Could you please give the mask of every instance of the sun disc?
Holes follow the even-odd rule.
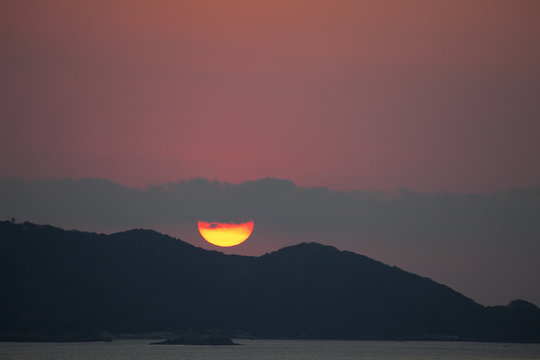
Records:
[[[253,231],[254,221],[251,220],[240,224],[232,223],[198,221],[198,228],[201,235],[206,241],[214,245],[222,247],[229,247],[238,245],[247,240]]]

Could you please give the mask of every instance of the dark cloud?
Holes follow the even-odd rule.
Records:
[[[153,185],[143,189],[126,187],[107,180],[97,179],[34,181],[17,179],[0,180],[0,218],[7,219],[13,216],[19,220],[101,232],[111,232],[137,227],[152,228],[172,235],[199,246],[208,246],[197,236],[196,220],[217,221],[238,221],[249,218],[255,221],[254,235],[243,245],[225,251],[256,255],[298,242],[317,241],[357,252],[443,282],[483,303],[503,303],[519,296],[540,304],[540,189],[515,189],[502,192],[471,194],[440,193],[426,194],[403,189],[392,192],[332,191],[324,187],[300,188],[291,181],[269,178],[233,184],[197,178],[163,185]]]

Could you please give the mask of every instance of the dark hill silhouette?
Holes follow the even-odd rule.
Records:
[[[0,300],[0,339],[94,338],[101,330],[114,333],[160,331],[182,332],[191,329],[219,329],[228,334],[249,334],[253,336],[282,337],[388,339],[447,339],[497,341],[538,341],[540,337],[540,310],[534,305],[522,300],[516,300],[507,306],[485,307],[441,284],[357,254],[314,243],[296,245],[259,257],[235,256],[197,248],[182,241],[150,230],[132,230],[110,235],[64,230],[47,225],[19,224],[0,222],[0,281],[2,289]]]

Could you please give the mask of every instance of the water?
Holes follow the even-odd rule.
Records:
[[[26,343],[0,342],[0,360],[95,360],[99,359],[122,360],[266,360],[316,360],[320,359],[345,360],[380,360],[384,359],[417,360],[427,359],[440,360],[509,360],[513,359],[540,360],[540,344],[514,344],[492,343],[451,342],[334,341],[304,340],[237,340],[243,346],[216,346],[148,345],[152,340],[116,340],[109,343]]]

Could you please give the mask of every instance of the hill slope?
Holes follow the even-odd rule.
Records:
[[[64,230],[49,226],[0,222],[0,283],[3,291],[0,300],[0,338],[33,338],[74,334],[90,334],[100,330],[112,332],[179,331],[190,329],[220,329],[229,333],[249,333],[256,336],[330,338],[430,339],[435,338],[501,341],[536,341],[540,334],[540,309],[522,300],[515,301],[508,306],[484,307],[443,285],[360,255],[313,243],[296,245],[259,257],[234,256],[197,248],[180,240],[148,230],[135,230],[109,235]]]

